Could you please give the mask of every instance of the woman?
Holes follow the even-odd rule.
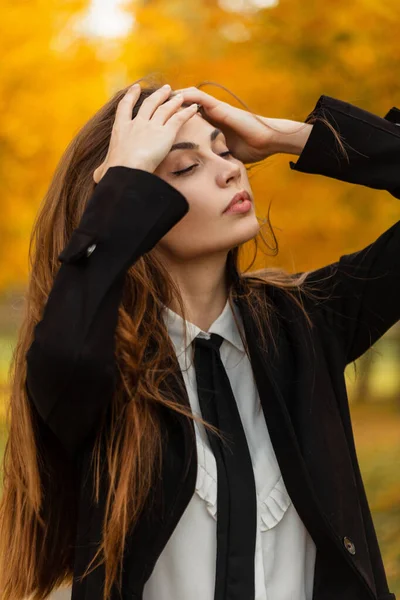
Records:
[[[239,271],[238,258],[242,244],[258,235],[259,227],[245,165],[281,151],[301,156],[291,168],[385,190],[400,198],[398,110],[393,108],[384,119],[344,102],[322,95],[306,124],[257,117],[220,101],[194,87],[183,90],[180,98],[168,88],[142,90],[138,85],[118,94],[89,121],[68,148],[58,168],[34,228],[35,245],[26,311],[14,359],[10,430],[5,459],[4,491],[0,514],[0,595],[3,600],[42,599],[65,580],[72,583],[72,600],[125,599],[207,599],[342,600],[391,599],[355,452],[343,368],[362,354],[400,318],[400,221],[367,247],[317,271],[292,275],[272,268],[248,275]],[[204,389],[198,385],[200,374],[222,402],[236,399],[240,425],[236,419],[235,444],[243,443],[232,464],[225,453],[224,430],[203,417]],[[247,192],[251,201],[238,212],[224,211],[238,192]],[[218,339],[220,347],[198,363],[198,349]],[[232,494],[227,482],[237,474],[240,480]],[[208,406],[223,418],[219,401]],[[241,541],[246,549],[238,561]]]

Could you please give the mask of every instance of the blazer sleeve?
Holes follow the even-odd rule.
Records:
[[[315,295],[314,307],[322,308],[322,312],[342,347],[347,364],[358,358],[400,319],[400,220],[365,248],[353,253],[341,256],[338,261],[311,272],[306,279]],[[317,117],[312,131],[300,156],[296,163],[290,162],[290,167],[297,171],[322,175],[355,184],[387,191],[396,198],[400,199],[400,127],[400,111],[394,107],[382,118],[346,102],[326,96],[321,96],[313,112],[307,117],[306,122],[313,122],[313,117]],[[340,135],[348,155],[348,159],[342,155],[331,130],[317,118],[324,116]]]
[[[156,244],[190,209],[185,197],[172,186],[154,174],[139,169],[117,166],[109,169],[97,186],[86,207],[80,222],[66,246],[58,257],[61,265],[56,275],[41,318],[35,327],[33,340],[26,356],[27,367],[26,390],[41,418],[58,438],[71,457],[75,457],[85,440],[95,432],[96,425],[111,399],[115,382],[115,331],[126,272],[141,256],[153,248]]]

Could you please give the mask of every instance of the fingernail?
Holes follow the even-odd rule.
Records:
[[[166,84],[162,87],[165,89],[169,89],[172,87],[168,84]]]

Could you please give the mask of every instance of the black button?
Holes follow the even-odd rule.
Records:
[[[343,539],[343,542],[346,549],[350,554],[355,555],[356,551],[355,546],[351,539],[345,536]]]
[[[97,235],[93,233],[89,233],[85,231],[81,231],[78,226],[73,232],[67,245],[59,255],[58,260],[64,263],[74,263],[79,261],[82,257],[90,255],[96,247]]]

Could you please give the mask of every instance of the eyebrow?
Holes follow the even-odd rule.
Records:
[[[186,149],[197,150],[199,149],[199,145],[192,142],[180,142],[173,145],[172,146],[169,152],[170,153],[175,150],[182,149]],[[214,141],[219,134],[223,133],[220,129],[216,128],[211,132],[210,137],[210,142]]]

